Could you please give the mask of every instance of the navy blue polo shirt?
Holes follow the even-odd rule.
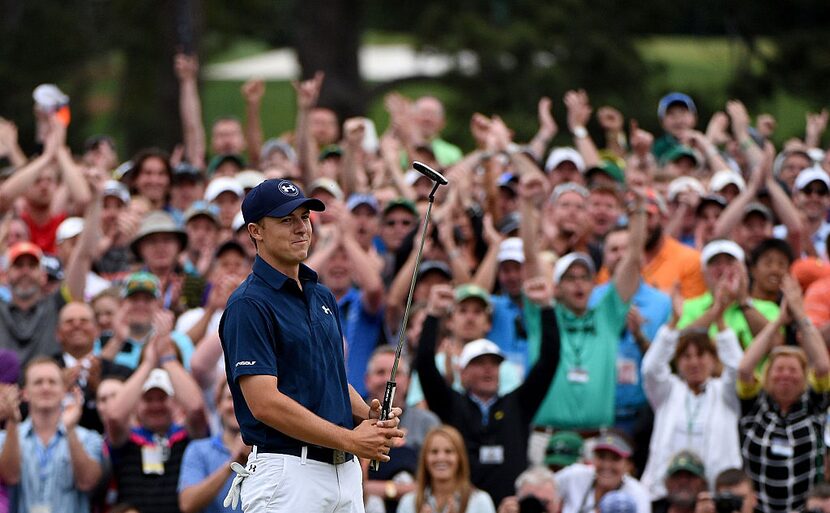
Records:
[[[296,401],[318,416],[348,430],[354,427],[344,361],[343,342],[337,303],[329,289],[318,283],[317,274],[305,265],[300,264],[299,275],[303,288],[257,256],[251,273],[230,297],[220,323],[219,331],[224,354],[226,371],[243,440],[247,444],[277,450],[305,444],[280,432],[254,418],[242,394],[238,379],[245,375],[268,375],[278,377],[278,390]]]

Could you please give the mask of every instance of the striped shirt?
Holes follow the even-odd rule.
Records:
[[[812,386],[786,414],[782,414],[775,401],[757,386],[752,390],[740,382],[738,387],[741,400],[742,416],[739,422],[744,465],[758,492],[758,505],[755,511],[774,512],[788,512],[798,510],[805,504],[808,491],[817,480],[823,468],[823,432],[829,397],[827,391],[818,392]]]
[[[34,511],[37,506],[47,506],[49,511],[65,513],[87,513],[91,510],[89,494],[76,489],[74,478],[68,440],[65,428],[61,424],[50,442],[44,445],[36,434],[31,419],[25,419],[18,428],[18,435],[22,457],[21,466],[21,480],[16,489],[17,511],[25,512]],[[89,457],[101,463],[103,462],[103,441],[101,435],[96,432],[77,426],[75,430],[75,434]],[[6,432],[0,432],[0,450],[6,441]]]

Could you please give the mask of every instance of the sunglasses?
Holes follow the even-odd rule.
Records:
[[[802,190],[802,193],[806,195],[812,195],[825,196],[829,194],[828,188],[820,186],[815,187],[808,187]]]

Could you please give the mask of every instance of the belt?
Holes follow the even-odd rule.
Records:
[[[261,447],[257,447],[258,453],[267,453],[293,455],[293,456],[302,457],[303,449],[306,449],[306,457],[313,460],[330,464],[337,465],[352,461],[355,455],[345,451],[315,446],[311,445],[299,446],[271,449]]]

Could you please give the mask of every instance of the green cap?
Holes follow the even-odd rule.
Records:
[[[703,462],[696,454],[687,450],[678,452],[672,459],[667,470],[667,477],[681,471],[686,471],[696,476],[705,479],[706,477]]]
[[[620,166],[613,162],[605,160],[601,160],[599,164],[587,170],[585,174],[588,176],[594,173],[603,173],[619,183],[625,183],[624,171]]]
[[[700,163],[698,156],[692,148],[684,145],[676,145],[663,154],[661,160],[661,164],[664,165],[667,163],[676,161],[683,157],[688,157],[694,160],[696,165]]]
[[[324,160],[330,157],[336,156],[340,158],[343,154],[343,151],[341,147],[335,144],[332,144],[322,148],[318,157],[318,161],[322,162]]]
[[[472,298],[478,299],[485,303],[487,307],[491,307],[491,298],[489,293],[481,287],[472,283],[466,283],[455,288],[455,303],[457,304]]]
[[[545,459],[544,460],[545,465],[552,466],[565,467],[578,461],[582,457],[583,444],[583,440],[579,434],[571,431],[560,431],[551,436],[547,446]]]
[[[245,162],[242,156],[235,154],[220,154],[213,157],[210,161],[207,167],[206,172],[208,176],[212,176],[220,166],[226,162],[232,162],[240,168],[240,171],[245,168]]]
[[[125,282],[123,292],[123,297],[127,298],[135,294],[143,292],[151,295],[157,299],[161,296],[159,279],[154,274],[147,272],[137,272],[128,276]]]
[[[383,216],[387,215],[389,212],[395,208],[403,208],[411,213],[416,216],[420,215],[419,214],[415,203],[408,199],[401,197],[389,201],[386,205],[383,210]]]

